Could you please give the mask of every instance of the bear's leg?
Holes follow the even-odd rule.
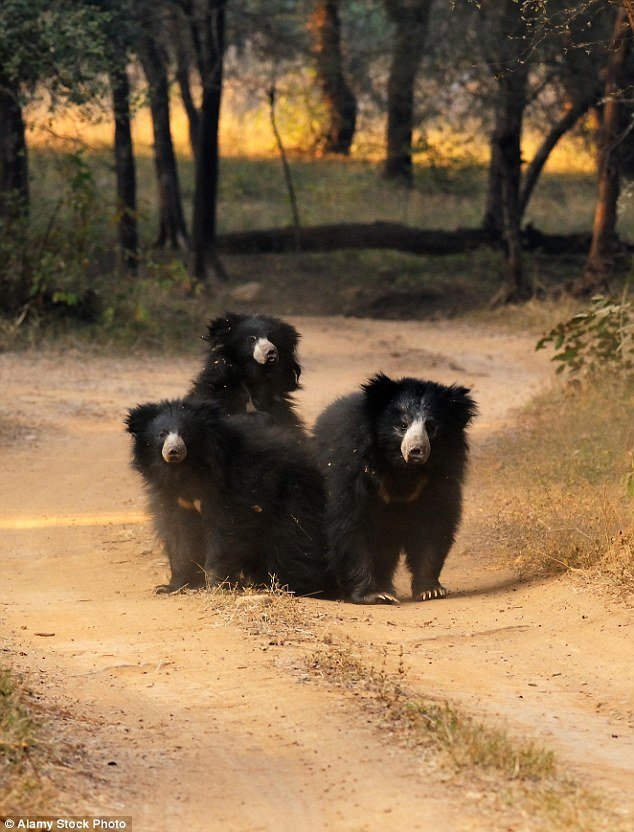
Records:
[[[444,531],[416,541],[409,541],[406,547],[406,562],[412,574],[412,594],[414,599],[422,601],[445,597],[449,594],[448,590],[440,583],[439,578],[447,555],[453,543],[454,535],[452,531],[445,529]]]
[[[156,518],[157,533],[164,545],[165,551],[169,560],[171,575],[169,583],[155,587],[156,594],[169,594],[185,588],[195,589],[204,586],[205,580],[202,568],[203,550],[203,530],[200,516],[196,511],[186,510],[178,506],[163,507],[161,512]]]
[[[227,585],[232,586],[240,583],[242,559],[236,555],[237,546],[230,535],[217,528],[208,529],[205,539],[205,555],[204,570],[207,587]]]
[[[364,571],[364,581],[356,584],[349,597],[354,603],[373,604],[399,604],[393,585],[393,577],[398,562],[399,550],[392,542],[378,539],[370,543],[365,541],[364,563],[368,566]]]
[[[461,515],[461,484],[453,480],[447,480],[440,484],[421,506],[417,518],[410,525],[405,547],[406,561],[412,575],[412,592],[414,600],[424,601],[447,596],[449,591],[440,583],[439,578],[447,556],[454,542]]]
[[[397,565],[400,549],[391,541],[378,539],[372,547],[373,551],[372,577],[370,585],[358,602],[368,604],[399,604],[393,584],[394,573]]]

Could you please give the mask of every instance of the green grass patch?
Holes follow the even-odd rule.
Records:
[[[228,256],[223,259],[231,284],[195,293],[187,273],[185,253],[152,248],[158,225],[154,162],[144,155],[137,158],[139,226],[142,247],[139,277],[130,280],[118,262],[114,180],[110,153],[96,149],[67,154],[36,149],[31,153],[32,209],[27,228],[12,228],[0,235],[0,275],[6,285],[2,307],[8,312],[0,319],[0,350],[43,343],[48,338],[102,348],[195,351],[207,318],[230,308],[242,311],[264,310],[276,314],[338,314],[376,318],[426,320],[463,315],[507,327],[530,328],[537,319],[546,324],[562,319],[525,307],[493,313],[487,307],[505,279],[503,253],[487,249],[444,257],[419,257],[386,250],[352,250],[313,254]],[[406,189],[382,178],[382,165],[372,161],[294,158],[291,162],[302,224],[390,221],[425,228],[477,227],[481,223],[486,189],[486,170],[473,164],[454,167],[417,164],[414,188]],[[219,232],[290,225],[291,215],[281,164],[277,159],[222,159],[218,214]],[[580,174],[544,174],[526,220],[546,232],[567,233],[590,229],[596,186],[593,176]],[[523,266],[536,289],[555,293],[581,274],[584,257],[568,255],[552,256],[527,252]],[[179,160],[185,215],[191,220],[193,169],[191,159]],[[626,238],[634,237],[634,209],[625,199],[620,216],[620,233]],[[256,281],[261,288],[249,301],[232,295],[235,288]],[[23,304],[31,289],[38,297],[33,303]]]

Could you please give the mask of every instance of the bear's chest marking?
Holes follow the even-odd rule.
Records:
[[[182,509],[196,511],[200,514],[201,512],[201,499],[195,499],[191,501],[181,497],[177,498],[177,503]]]
[[[418,500],[428,483],[429,478],[428,475],[423,475],[410,493],[403,495],[390,493],[384,481],[381,480],[378,491],[378,495],[385,504],[396,503],[412,503]]]
[[[252,413],[259,412],[254,402],[250,392],[246,384],[243,383],[242,386],[246,394],[247,398],[245,405],[245,409],[247,413]]]

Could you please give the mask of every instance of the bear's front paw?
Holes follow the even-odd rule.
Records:
[[[176,594],[188,588],[188,584],[173,584],[159,585],[154,588],[154,594],[159,595],[167,595]]]
[[[394,595],[388,592],[372,592],[352,599],[355,603],[370,604],[378,604],[397,605],[401,602]]]
[[[449,591],[445,587],[438,583],[436,586],[422,590],[418,595],[418,600],[424,601],[447,597],[449,595]]]

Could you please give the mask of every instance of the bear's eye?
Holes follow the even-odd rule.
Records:
[[[252,344],[253,344],[257,341],[257,337],[255,335],[251,335],[247,337],[247,343]]]
[[[159,434],[160,439],[164,439],[168,436],[168,432],[169,433],[167,429],[162,429]]]
[[[409,423],[403,418],[398,422],[398,426],[400,430],[406,431],[409,427]]]
[[[438,433],[438,424],[435,419],[427,419],[425,423],[426,432],[431,439]]]

